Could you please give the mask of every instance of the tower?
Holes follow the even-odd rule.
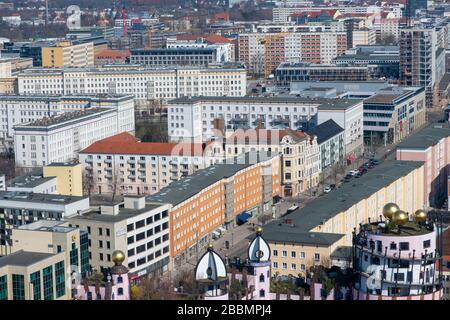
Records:
[[[221,257],[214,251],[212,244],[209,244],[207,251],[203,255],[198,262],[196,267],[195,272],[196,281],[205,286],[206,288],[204,295],[204,300],[228,300],[228,293],[225,289],[220,287],[227,281],[227,274],[225,264]]]
[[[122,265],[122,264],[125,259],[125,254],[121,251],[117,250],[112,253],[112,259],[115,265],[111,269],[110,271],[115,290],[113,290],[112,295],[112,300],[130,300],[130,290],[128,272],[129,272],[128,268]]]
[[[270,257],[270,248],[267,242],[263,239],[262,235],[262,228],[258,227],[256,230],[256,236],[251,243],[248,249],[248,253],[250,269],[253,269],[253,273],[255,293],[252,299],[257,300],[270,300],[270,276],[271,278],[270,270],[271,266]]]

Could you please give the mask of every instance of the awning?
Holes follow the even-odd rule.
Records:
[[[249,213],[245,212],[242,213],[236,216],[236,220],[242,222],[247,222],[248,220],[251,216]]]

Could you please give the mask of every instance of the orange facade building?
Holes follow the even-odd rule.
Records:
[[[236,216],[244,212],[248,212],[254,215],[272,213],[273,197],[281,195],[281,168],[279,155],[257,153],[231,159],[232,163],[218,164],[197,172],[181,180],[172,183],[158,193],[148,197],[146,202],[168,203],[172,205],[170,212],[170,248],[171,258],[184,254],[190,256],[208,243],[211,233],[219,227],[231,228],[235,225]]]

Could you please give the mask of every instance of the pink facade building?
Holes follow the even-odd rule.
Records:
[[[427,201],[426,205],[431,206],[439,206],[447,197],[448,192],[447,183],[450,172],[449,168],[450,162],[450,128],[449,124],[439,123],[430,126],[413,135],[398,145],[396,152],[396,160],[420,161],[425,162],[424,171],[424,197]]]

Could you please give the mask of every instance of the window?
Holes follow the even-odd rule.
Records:
[[[259,278],[259,282],[264,282],[265,280],[264,274],[261,273]]]
[[[65,272],[64,261],[61,261],[55,264],[55,278],[56,284],[55,282],[56,288],[56,298],[59,298],[65,295]]]
[[[276,257],[278,256],[278,250],[273,250],[273,256]]]
[[[301,258],[301,259],[305,259],[306,255],[305,256],[305,252],[301,252],[301,256],[300,254]]]
[[[287,257],[287,252],[288,251],[284,250],[283,249],[282,254],[283,257]]]
[[[133,248],[131,249],[129,249],[128,252],[128,257],[132,257],[135,253],[135,249]]]
[[[404,273],[394,273],[394,280],[397,281],[404,281],[404,275],[405,277]]]
[[[123,295],[123,288],[118,288],[118,295],[121,296]]]
[[[293,251],[292,250],[291,255],[292,258],[296,258],[296,253],[297,252]]]
[[[293,263],[291,265],[291,270],[296,270],[296,265],[297,264]]]
[[[103,241],[101,240],[99,240],[99,247],[102,248],[103,248]]]
[[[32,273],[30,276],[30,282],[33,286],[33,299],[36,300],[41,300],[41,280],[40,271],[39,271]],[[2,300],[1,297],[0,295],[0,300]],[[1,287],[0,290],[1,292]]]
[[[400,242],[399,244],[400,250],[405,251],[409,250],[409,242]]]
[[[390,245],[390,250],[397,250],[397,244],[394,242],[393,241]]]
[[[315,253],[314,256],[314,261],[318,262],[319,260],[320,262],[320,254],[319,253]]]
[[[130,244],[134,243],[134,236],[129,237],[127,239],[127,243]]]
[[[102,236],[103,235],[103,231],[102,228],[98,228],[98,232],[99,236]]]
[[[278,262],[273,262],[273,266],[276,270],[278,267]]]
[[[44,300],[53,300],[53,268],[54,267],[50,266],[48,267],[43,269],[43,278],[44,296]]]
[[[143,232],[136,235],[136,241],[139,241],[145,238],[145,234],[147,233]]]
[[[145,226],[145,220],[143,220],[145,219],[141,220],[135,223],[135,228],[138,229]]]
[[[99,256],[99,258],[102,262],[103,260],[103,253],[100,253]]]
[[[259,295],[261,297],[265,297],[265,293],[264,289],[261,289]]]
[[[305,271],[306,269],[306,265],[305,264],[301,264],[301,271]]]
[[[119,276],[117,279],[117,283],[123,283],[123,279],[122,276]]]
[[[13,274],[12,276],[13,294],[13,300],[25,300],[25,292],[24,279],[24,275]]]
[[[427,241],[423,241],[423,248],[429,248],[431,245],[431,241],[429,240],[425,240]]]
[[[285,270],[287,269],[287,263],[282,263],[282,269]]]
[[[106,230],[106,236],[108,236],[109,238],[110,234],[110,230],[108,227]]]
[[[134,224],[128,224],[127,226],[127,230],[128,232],[134,230]]]

